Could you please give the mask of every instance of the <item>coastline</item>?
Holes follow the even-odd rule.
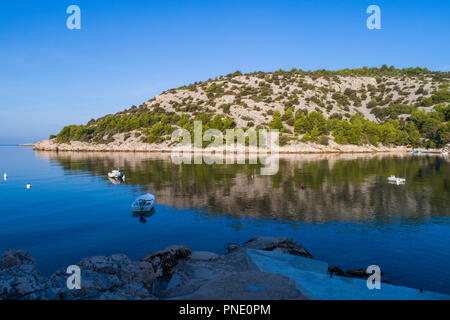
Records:
[[[440,153],[441,149],[412,148],[405,146],[399,146],[393,147],[365,145],[360,146],[356,145],[340,145],[332,142],[328,145],[323,145],[312,143],[299,143],[286,146],[281,146],[274,150],[258,149],[254,147],[234,147],[227,149],[227,147],[215,148],[193,148],[171,147],[168,143],[156,144],[151,144],[139,142],[123,142],[117,141],[107,144],[97,144],[75,141],[68,143],[59,144],[52,140],[43,140],[33,144],[24,144],[23,146],[33,145],[34,150],[43,151],[101,152],[145,152],[168,153],[176,151],[187,153],[212,153],[217,154],[224,153],[231,153],[260,154],[277,152],[281,154],[299,154],[322,153],[407,153],[413,151],[420,151],[428,153]]]

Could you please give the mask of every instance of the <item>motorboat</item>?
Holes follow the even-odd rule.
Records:
[[[387,179],[389,183],[398,184],[396,185],[400,184],[404,184],[406,181],[406,179],[404,178],[394,177],[396,176],[392,175],[391,176],[387,178]]]
[[[123,179],[125,177],[123,173],[119,170],[114,170],[108,173],[108,177],[112,179]]]
[[[138,197],[132,204],[133,213],[134,212],[146,212],[151,211],[154,205],[155,201],[155,196],[152,194],[148,193]]]

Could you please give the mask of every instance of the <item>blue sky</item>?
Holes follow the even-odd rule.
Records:
[[[93,118],[120,111],[134,104],[138,105],[164,90],[240,70],[246,72],[297,68],[306,69],[335,69],[368,66],[394,65],[398,67],[427,67],[432,70],[450,71],[450,25],[449,21],[450,3],[446,1],[282,1],[244,1],[154,1],[132,0],[127,1],[63,0],[17,1],[0,2],[0,143],[18,143],[46,139],[50,133],[57,133],[64,125],[85,123]],[[66,25],[66,7],[76,3],[81,9],[82,30],[67,30]],[[382,30],[368,30],[366,26],[366,7],[376,3],[381,9]]]

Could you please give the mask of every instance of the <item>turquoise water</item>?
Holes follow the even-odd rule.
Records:
[[[174,165],[168,155],[137,153],[69,153],[35,152],[29,147],[0,146],[0,174],[8,172],[8,179],[0,182],[0,251],[13,248],[31,251],[41,271],[48,275],[87,256],[124,253],[134,259],[173,244],[188,244],[193,249],[225,253],[225,243],[242,242],[256,236],[281,236],[293,238],[302,244],[317,258],[346,269],[364,268],[373,264],[379,265],[384,274],[383,279],[399,285],[450,293],[450,160],[438,156],[346,155],[300,155],[281,158],[279,174],[272,176],[261,176],[259,165]],[[150,217],[133,217],[130,206],[133,200],[149,190],[157,196],[156,212]],[[118,166],[127,176],[125,184],[114,185],[106,177],[107,172]],[[385,178],[392,174],[408,179],[405,185],[389,185]],[[26,190],[26,184],[31,184],[31,190]]]

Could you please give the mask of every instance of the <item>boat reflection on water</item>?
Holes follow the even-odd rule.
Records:
[[[108,179],[112,184],[117,185],[121,184],[124,182],[120,179],[108,178]]]
[[[144,223],[145,223],[148,221],[145,219],[149,218],[155,214],[155,209],[154,207],[149,211],[147,211],[133,212],[132,217],[137,218],[139,218],[139,222]]]

